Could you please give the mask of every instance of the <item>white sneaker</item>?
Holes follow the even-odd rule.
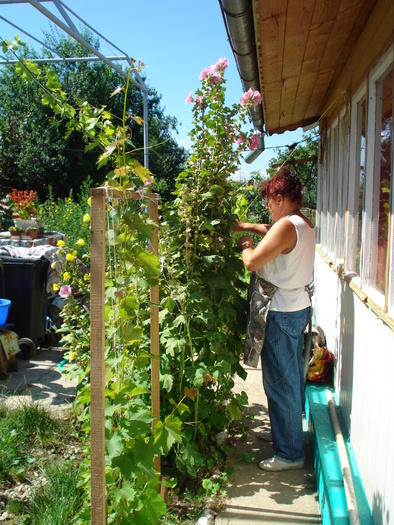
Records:
[[[290,461],[286,461],[281,459],[276,456],[271,457],[271,458],[264,460],[259,463],[259,468],[263,470],[270,471],[279,471],[300,469],[304,467],[304,460]]]
[[[272,442],[272,435],[271,431],[260,429],[259,431],[258,429],[257,436],[258,438],[268,442]]]

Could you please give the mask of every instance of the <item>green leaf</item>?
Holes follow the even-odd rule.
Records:
[[[224,257],[217,255],[211,255],[207,256],[202,256],[201,258],[205,263],[209,265],[224,262]]]
[[[125,500],[127,502],[134,501],[137,493],[132,484],[127,482],[123,482],[121,486],[115,493],[115,501],[119,503],[121,500]]]
[[[124,339],[127,341],[132,342],[136,342],[141,340],[143,336],[143,331],[141,327],[136,327],[134,326],[130,323],[127,327],[127,328],[124,334]]]
[[[123,439],[119,432],[115,431],[109,440],[106,440],[105,446],[106,448],[107,453],[110,458],[117,456],[123,449],[124,448],[124,444]]]
[[[158,257],[148,250],[137,245],[132,248],[132,255],[134,255],[136,264],[146,270],[149,275],[154,276],[158,276],[160,273],[160,261]]]
[[[163,453],[167,453],[175,442],[182,443],[181,425],[181,421],[177,418],[173,416],[169,416],[164,424],[160,421],[157,422],[154,429],[154,442],[158,444],[162,449]]]
[[[167,510],[165,503],[156,490],[149,488],[141,494],[141,498],[143,502],[142,510],[135,512],[133,517],[135,525],[155,525],[159,523],[162,516],[166,514]]]

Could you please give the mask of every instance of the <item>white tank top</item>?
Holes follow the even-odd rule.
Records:
[[[288,312],[301,310],[311,305],[309,295],[305,288],[313,279],[313,272],[316,240],[314,228],[311,228],[303,218],[297,215],[289,215],[279,220],[276,224],[282,220],[288,220],[294,225],[297,236],[297,241],[295,246],[291,252],[287,254],[280,254],[266,263],[265,265],[256,272],[262,278],[279,287],[273,297],[270,310]]]

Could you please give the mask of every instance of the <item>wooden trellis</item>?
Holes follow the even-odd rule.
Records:
[[[104,417],[105,363],[104,359],[105,337],[105,304],[104,300],[105,282],[105,242],[106,220],[106,199],[118,199],[141,200],[141,194],[137,192],[124,192],[113,189],[100,187],[91,190],[91,293],[90,298],[91,306],[90,311],[91,315],[90,372],[91,394],[90,406],[91,416],[91,525],[106,525],[107,517],[105,493],[105,440]],[[158,307],[159,295],[159,285],[150,287],[151,312],[150,341],[151,353],[153,357],[151,361],[152,402],[153,426],[160,417],[159,348],[159,311]],[[157,223],[158,213],[158,202],[159,196],[155,194],[149,194],[149,217]],[[150,249],[154,254],[158,255],[158,228],[155,227],[150,245]],[[160,474],[160,457],[156,456],[154,466],[156,471]]]

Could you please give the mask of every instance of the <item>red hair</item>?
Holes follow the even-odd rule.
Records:
[[[302,184],[298,177],[286,166],[285,166],[270,179],[263,184],[261,191],[261,195],[263,199],[267,199],[273,196],[276,196],[280,194],[301,207],[303,202],[302,191]]]

